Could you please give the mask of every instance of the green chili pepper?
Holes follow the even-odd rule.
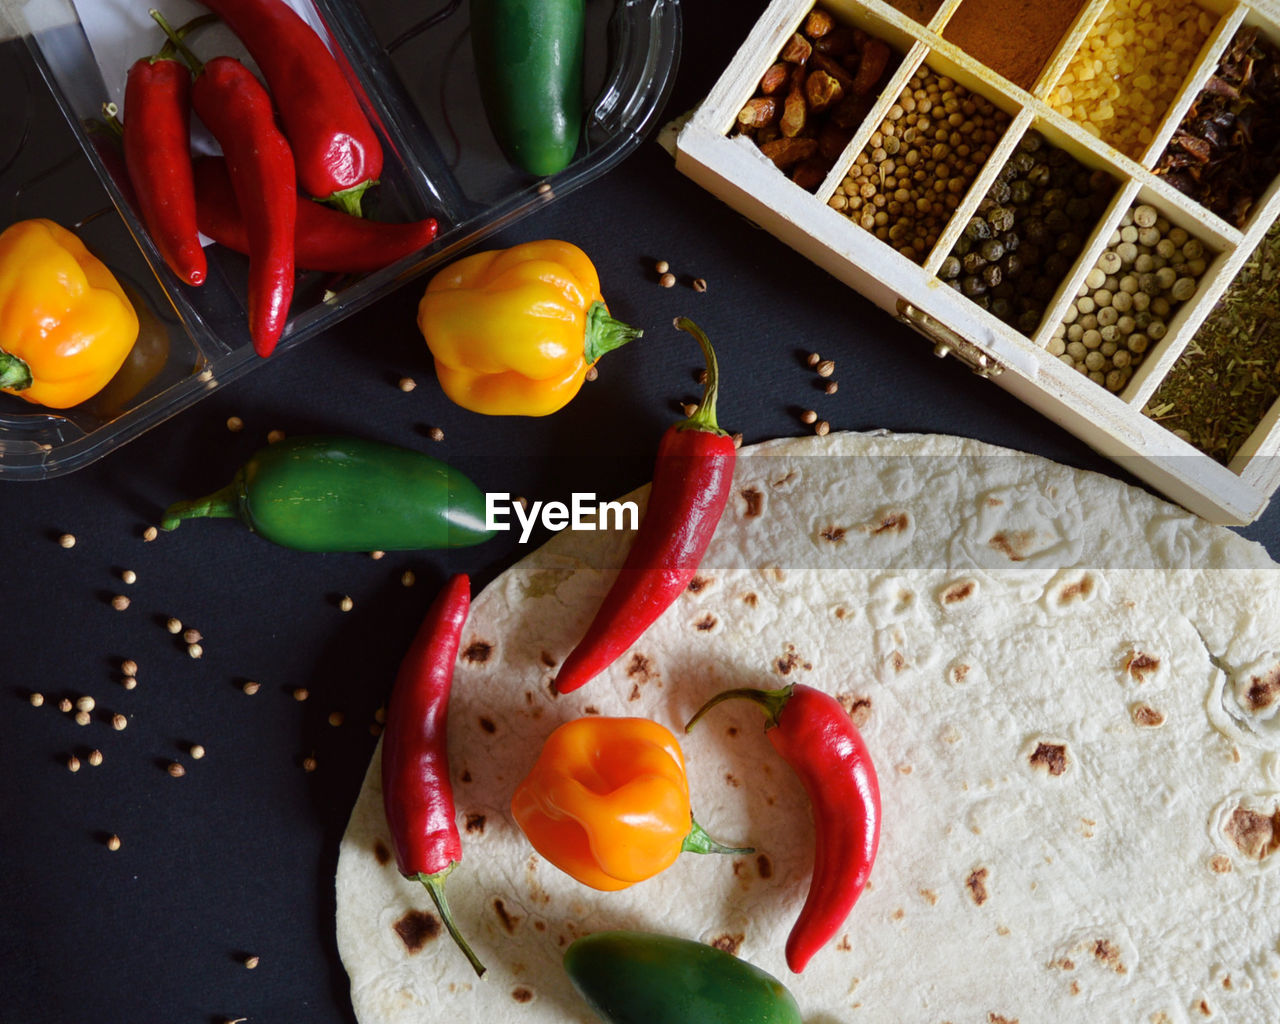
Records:
[[[609,931],[590,935],[574,941],[565,952],[564,964],[573,983],[595,1012],[610,1024],[803,1024],[796,1000],[781,982],[761,969],[722,950],[700,942],[668,936],[628,931]]]
[[[359,551],[431,549],[477,545],[493,536],[485,527],[485,497],[468,478],[442,462],[417,451],[381,442],[341,436],[307,436],[285,439],[261,449],[238,470],[229,484],[204,498],[174,503],[165,512],[161,526],[168,531],[176,528],[182,519],[204,517],[239,518],[250,530],[279,545],[307,551]]]
[[[572,159],[578,145],[583,119],[583,53],[585,45],[585,0],[471,0],[470,17],[473,52],[483,105],[492,131],[508,159],[528,172],[541,176],[560,172]]]

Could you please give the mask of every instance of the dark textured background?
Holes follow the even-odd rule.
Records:
[[[352,1015],[333,933],[333,878],[338,842],[375,741],[368,728],[427,604],[446,572],[469,571],[477,590],[526,552],[510,533],[471,551],[386,556],[302,554],[271,546],[227,521],[192,522],[150,544],[140,536],[168,502],[219,487],[273,429],[345,431],[429,449],[471,475],[481,487],[548,500],[584,489],[612,498],[648,480],[656,440],[696,389],[697,349],[669,324],[680,313],[696,319],[715,341],[724,373],[719,420],[751,441],[810,432],[795,415],[805,405],[819,409],[835,429],[957,433],[1118,476],[1122,471],[953,360],[936,360],[920,338],[678,175],[660,147],[648,142],[613,172],[491,240],[494,247],[547,236],[573,240],[595,258],[613,314],[646,329],[646,339],[610,356],[569,409],[540,422],[485,418],[456,409],[439,392],[413,319],[422,283],[411,284],[319,339],[294,349],[85,470],[46,482],[0,484],[0,512],[8,569],[0,619],[0,1016],[4,1024],[209,1024],[223,1020],[351,1024]],[[669,117],[688,109],[708,90],[764,5],[685,3],[685,48]],[[801,356],[812,349],[837,360],[838,395],[823,396]],[[204,633],[204,658],[194,662],[161,625],[171,615]],[[62,695],[95,695],[94,722],[81,729],[51,706]],[[1280,511],[1245,531],[1280,555]],[[71,775],[63,761],[96,745],[106,762]],[[117,681],[124,657],[139,664],[139,686],[129,693]],[[682,284],[661,290],[651,268],[668,259]],[[192,741],[206,745],[208,756],[194,763],[185,752]],[[223,424],[231,414],[244,418],[245,431],[231,435]],[[189,768],[180,780],[163,769],[175,757]],[[105,722],[117,710],[130,718],[122,733]],[[420,385],[406,395],[394,383],[407,373]],[[133,598],[123,613],[108,602],[119,591]],[[48,695],[45,708],[27,705],[31,689]],[[124,839],[117,854],[103,846],[109,831]],[[240,692],[245,678],[262,682],[256,697]],[[683,283],[696,275],[708,281],[705,295]],[[404,569],[417,572],[417,587],[400,586]],[[431,425],[445,429],[442,444],[426,439]],[[65,531],[78,539],[69,551],[55,541]],[[123,568],[138,573],[131,588],[118,581]],[[256,971],[241,966],[249,952],[262,958]],[[290,694],[300,685],[312,693],[301,705]],[[340,728],[325,722],[334,709],[346,715]],[[308,754],[319,762],[314,774],[299,767]],[[350,613],[337,608],[343,593],[354,598]]]

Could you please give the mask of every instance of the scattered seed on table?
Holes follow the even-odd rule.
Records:
[[[76,700],[75,705],[78,710],[88,712],[93,710],[96,705],[95,699],[91,696],[85,695]]]
[[[117,713],[112,717],[112,727],[117,731],[123,731],[127,726],[128,722],[126,717],[123,714]]]
[[[192,758],[197,760],[201,759],[205,756],[206,752],[205,748],[200,744],[196,743],[191,745],[189,749],[189,753]]]
[[[292,695],[295,700],[299,702],[305,702],[309,697],[309,691],[303,687],[299,687],[292,690]]]
[[[92,766],[100,766],[103,762],[104,756],[101,750],[97,749],[91,750],[87,756],[88,763]]]
[[[182,622],[177,617],[170,617],[166,623],[166,629],[172,634],[176,635],[182,632],[183,628]]]
[[[286,435],[283,430],[275,429],[268,432],[267,437],[268,444],[274,444],[284,439]]]
[[[740,431],[731,435],[731,439],[735,448],[739,448],[743,445],[744,437]]]
[[[243,420],[238,416],[231,416],[227,418],[225,425],[227,429],[232,432],[238,432],[242,430],[244,426]]]
[[[818,364],[822,362],[822,358],[818,352],[811,352],[807,358],[807,365],[812,368],[818,366]]]
[[[75,546],[76,542],[75,536],[69,533],[64,533],[58,538],[58,542],[61,547],[65,549],[69,549]]]
[[[675,275],[668,272],[661,275],[658,282],[662,288],[672,288],[676,283]]]
[[[122,676],[121,684],[125,690],[132,690],[136,688],[137,684],[137,678],[131,675]]]
[[[376,737],[382,734],[384,726],[378,722],[374,722],[369,724],[369,732],[371,736]]]
[[[352,598],[348,595],[343,595],[339,601],[338,606],[341,611],[346,612],[352,610],[354,603]]]
[[[146,542],[154,541],[158,536],[158,529],[154,526],[147,526],[142,533],[142,539]]]
[[[374,718],[377,723],[385,723],[387,716],[387,711],[385,706],[379,706],[374,713]]]
[[[699,409],[698,403],[683,403],[682,408],[686,417],[692,417]]]
[[[416,577],[415,573],[409,570],[402,573],[400,581],[402,586],[409,587],[413,586],[416,582]]]
[[[257,968],[260,962],[260,958],[255,955],[251,955],[244,958],[243,963],[244,967],[251,970]]]
[[[380,560],[385,557],[385,552],[380,550],[374,550],[369,553],[369,557],[374,560]]]
[[[198,629],[190,628],[183,631],[183,639],[185,643],[192,644],[199,643],[204,638]]]
[[[129,659],[124,659],[120,665],[120,671],[125,676],[136,676],[138,672],[138,666],[135,660]]]
[[[813,424],[817,422],[818,418],[818,414],[813,409],[803,410],[800,416],[801,421],[806,424]]]
[[[34,707],[41,707],[44,703],[44,697],[42,693],[36,692],[32,692],[29,697],[30,704]]]
[[[814,427],[815,434],[819,436],[824,436],[829,433],[830,425],[828,421],[824,420],[819,420]]]
[[[708,286],[706,280],[702,278],[695,278],[692,282],[693,291],[700,293],[705,293]]]
[[[64,697],[59,700],[58,706],[59,710],[65,713],[72,711],[74,706],[72,702],[69,698]]]
[[[815,372],[821,377],[829,377],[835,372],[835,365],[834,360],[821,360],[815,367]]]
[[[343,713],[339,711],[329,713],[328,720],[329,725],[336,727],[341,726],[345,721]]]
[[[188,655],[193,659],[198,659],[202,657],[203,653],[203,648],[201,644],[197,643],[189,643],[187,649]]]
[[[122,843],[120,837],[114,833],[107,837],[105,844],[107,849],[113,852],[120,850]]]
[[[828,395],[835,394],[838,390],[838,383],[833,380],[825,382],[824,389],[824,393]]]
[[[247,680],[241,686],[242,692],[248,695],[254,695],[259,691],[260,685],[257,681]]]
[[[403,392],[412,392],[416,387],[416,381],[409,377],[404,377],[399,380],[398,385],[399,389]]]
[[[599,373],[598,369],[596,365],[591,365],[586,371],[584,375],[584,379],[589,382],[594,381],[598,379]]]
[[[67,758],[66,765],[67,769],[73,773],[80,771],[81,763],[77,756],[72,755]]]
[[[180,762],[174,761],[168,764],[166,769],[169,775],[174,778],[178,778],[182,777],[187,773],[185,768]]]
[[[123,582],[128,585],[131,585],[136,582],[137,577],[134,571],[126,569],[122,571],[120,575]]]
[[[665,260],[660,260],[656,262],[654,269],[657,274],[662,275],[669,273],[670,267],[669,262]]]
[[[311,756],[306,756],[301,763],[302,769],[306,772],[312,772],[316,770],[317,766],[317,761],[315,757]]]
[[[442,428],[438,426],[431,426],[428,431],[428,436],[432,441],[439,442],[444,440],[445,434]]]
[[[74,719],[77,724],[83,726],[90,724],[91,716],[89,712],[82,710],[75,711]]]
[[[115,595],[111,600],[111,604],[114,609],[120,611],[126,610],[130,604],[130,599],[124,595]]]

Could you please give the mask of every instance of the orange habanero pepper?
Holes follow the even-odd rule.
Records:
[[[615,892],[651,877],[670,866],[681,852],[748,854],[752,849],[723,847],[693,821],[683,754],[673,733],[649,719],[590,716],[569,721],[551,733],[529,775],[516,787],[511,806],[513,817],[539,854],[577,880],[595,889]]]

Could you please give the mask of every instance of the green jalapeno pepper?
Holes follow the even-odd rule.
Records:
[[[557,173],[570,163],[577,148],[583,121],[583,53],[585,45],[585,0],[473,0],[470,4],[472,45],[482,102],[490,127],[508,159],[530,173],[541,176]]]
[[[161,527],[172,531],[184,518],[237,518],[252,531],[281,546],[321,552],[430,549],[473,546],[493,536],[485,527],[485,497],[471,480],[444,463],[417,451],[377,441],[338,436],[306,436],[282,440],[257,451],[224,488],[202,498],[174,503],[164,512]]]
[[[585,936],[570,944],[563,961],[573,983],[598,1015],[611,1024],[802,1024],[798,1003],[784,985],[770,974],[722,950],[700,942],[663,935],[626,931],[608,931]]]

